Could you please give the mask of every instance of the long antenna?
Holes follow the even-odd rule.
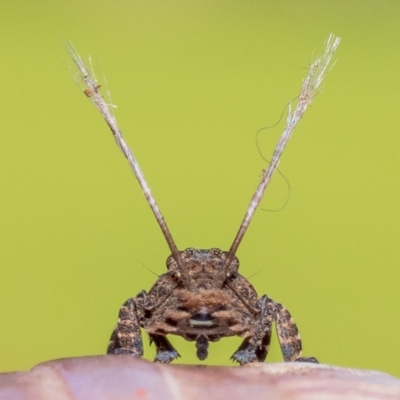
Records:
[[[94,74],[86,65],[75,49],[69,42],[66,48],[79,71],[79,75],[86,88],[83,91],[85,94],[102,115],[112,132],[114,138],[118,146],[126,158],[137,179],[159,225],[162,231],[174,258],[178,264],[183,282],[189,285],[190,279],[188,273],[184,265],[179,251],[174,241],[166,223],[159,209],[137,161],[132,151],[124,140],[122,133],[118,126],[115,118],[110,109],[111,105],[106,102],[100,92],[100,86]]]
[[[318,88],[325,76],[332,58],[340,42],[340,38],[331,34],[326,42],[324,54],[318,57],[310,64],[306,78],[303,82],[297,104],[292,114],[290,105],[286,122],[286,126],[275,148],[268,168],[262,172],[262,178],[251,200],[244,218],[224,262],[224,274],[221,274],[221,279],[225,279],[228,267],[233,259],[254,214],[264,194],[273,174],[276,170],[283,152],[296,126],[312,101],[319,92]]]

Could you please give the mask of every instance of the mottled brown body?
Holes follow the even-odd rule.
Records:
[[[131,298],[124,303],[120,310],[118,322],[112,334],[107,352],[111,354],[120,354],[127,353],[140,358],[143,354],[143,347],[140,329],[143,328],[149,335],[158,350],[154,361],[168,363],[180,356],[167,339],[168,334],[178,335],[187,340],[196,342],[197,355],[200,360],[204,360],[207,356],[208,343],[217,341],[224,337],[235,336],[243,337],[244,341],[231,358],[241,364],[264,361],[267,355],[270,342],[272,323],[275,322],[284,361],[304,361],[317,362],[315,358],[301,358],[301,339],[296,325],[289,312],[280,304],[275,302],[265,295],[259,298],[251,283],[237,272],[239,265],[239,260],[235,256],[225,272],[223,267],[228,253],[215,248],[208,250],[200,250],[189,248],[180,253],[182,262],[189,276],[188,284],[183,284],[181,272],[173,256],[169,257],[167,261],[168,272],[160,276],[148,293],[143,291],[135,298]]]

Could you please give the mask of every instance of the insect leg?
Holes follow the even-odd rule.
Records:
[[[250,336],[247,337],[242,343],[238,349],[233,355],[231,359],[238,362],[242,365],[252,362],[263,362],[267,356],[271,338],[271,329],[275,311],[275,303],[265,295],[259,299],[258,305],[259,311],[259,316],[254,325]]]
[[[107,354],[130,354],[136,357],[141,357],[143,354],[143,345],[140,330],[140,325],[137,311],[134,298],[130,298],[121,306],[117,324],[111,336],[107,351]]]
[[[318,363],[317,359],[313,357],[301,357],[302,345],[300,335],[296,324],[288,310],[279,303],[275,303],[276,308],[275,317],[276,327],[279,341],[284,360],[285,361],[311,362]]]
[[[178,352],[174,348],[167,338],[166,336],[150,334],[150,339],[155,345],[157,350],[156,356],[153,362],[165,363],[169,363],[180,356]]]
[[[236,352],[231,356],[231,360],[238,362],[241,365],[245,365],[245,364],[258,361],[257,359],[256,352],[257,348],[254,344],[250,342],[251,338],[246,338],[241,344]]]

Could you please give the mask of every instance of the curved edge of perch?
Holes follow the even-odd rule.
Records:
[[[209,400],[228,398],[232,400],[247,398],[254,400],[263,399],[307,400],[322,399],[400,399],[400,380],[387,374],[375,371],[342,368],[321,364],[297,363],[279,363],[275,364],[259,363],[243,367],[229,367],[156,364],[148,361],[127,356],[118,356],[108,355],[63,359],[45,362],[36,366],[29,371],[0,374],[0,400],[7,399],[19,400],[26,399],[76,400],[97,399],[159,399],[188,400],[202,398]]]

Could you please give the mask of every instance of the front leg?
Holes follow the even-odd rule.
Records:
[[[130,354],[136,357],[142,357],[143,353],[143,345],[140,330],[140,325],[137,307],[136,308],[135,299],[129,298],[121,307],[119,313],[118,321],[116,326],[112,333],[107,350],[107,354]]]
[[[268,353],[271,337],[272,322],[274,321],[275,309],[275,303],[265,295],[259,299],[257,306],[259,311],[258,316],[253,325],[250,335],[242,343],[236,352],[232,355],[231,359],[238,362],[242,365],[253,362],[263,362],[265,359]]]
[[[282,353],[285,361],[307,362],[318,363],[317,359],[313,357],[301,357],[302,345],[300,335],[296,324],[288,310],[279,303],[275,303],[275,318],[277,333]]]
[[[318,363],[317,359],[313,357],[301,357],[302,344],[299,332],[295,322],[286,308],[264,295],[260,299],[258,304],[259,312],[259,317],[255,322],[253,327],[252,334],[247,338],[243,342],[239,348],[233,355],[231,359],[238,362],[242,365],[253,362],[263,362],[267,356],[270,343],[272,322],[275,321],[279,341],[284,361],[309,362]]]
[[[156,349],[156,356],[153,362],[165,363],[169,363],[180,356],[166,337],[161,335],[150,334],[150,341],[155,343]]]

